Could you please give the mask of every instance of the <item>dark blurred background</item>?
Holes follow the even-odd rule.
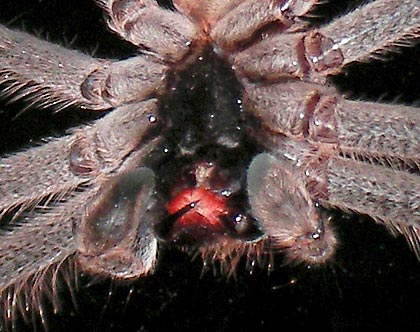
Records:
[[[326,331],[348,331],[363,327],[392,331],[418,331],[420,327],[418,309],[420,305],[420,264],[403,239],[390,236],[386,230],[368,219],[334,212],[334,223],[339,235],[340,245],[335,258],[325,266],[317,268],[282,266],[282,257],[277,257],[275,271],[268,275],[266,270],[257,268],[251,273],[243,266],[239,266],[234,279],[208,271],[202,275],[202,265],[199,259],[195,260],[173,249],[165,249],[160,252],[160,260],[155,274],[129,285],[118,285],[107,280],[90,283],[88,278],[81,277],[79,288],[73,291],[78,303],[74,304],[68,291],[63,291],[61,295],[62,310],[58,313],[46,312],[47,324],[50,331],[193,331],[244,331],[318,327]],[[0,5],[0,22],[41,36],[50,40],[102,57],[127,57],[136,50],[107,30],[101,10],[90,0],[1,0]],[[387,56],[387,60],[349,66],[343,74],[331,79],[341,91],[351,98],[418,105],[420,100],[420,46],[402,49]],[[0,153],[6,153],[40,141],[44,137],[62,134],[68,127],[96,118],[99,114],[68,110],[57,114],[49,110],[29,110],[14,121],[13,116],[25,106],[24,102],[11,105],[0,103]],[[329,0],[317,9],[314,22],[321,23],[344,13],[363,1]],[[43,330],[38,321],[27,324],[18,320],[16,331]]]

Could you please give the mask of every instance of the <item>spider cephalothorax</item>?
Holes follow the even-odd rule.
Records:
[[[8,229],[1,233],[0,266],[5,273],[0,276],[0,290],[17,290],[6,301],[14,310],[18,291],[27,283],[34,286],[25,296],[30,303],[42,290],[42,278],[68,260],[72,260],[84,271],[117,279],[133,279],[152,272],[157,262],[158,243],[173,242],[233,269],[243,253],[253,258],[280,251],[290,260],[312,265],[323,263],[333,256],[337,241],[328,219],[320,216],[320,208],[335,208],[367,215],[394,233],[404,234],[415,253],[419,256],[419,149],[418,108],[347,100],[328,84],[327,76],[339,73],[348,64],[366,59],[418,35],[420,7],[419,1],[376,0],[321,27],[311,27],[305,20],[317,4],[317,0],[215,0],[203,1],[175,0],[167,9],[154,0],[97,0],[109,17],[108,27],[138,49],[138,53],[124,60],[99,59],[41,41],[30,35],[0,27],[0,81],[3,95],[26,99],[30,105],[62,109],[73,105],[88,110],[113,110],[99,120],[72,130],[68,135],[52,139],[45,144],[0,159],[0,212]]]

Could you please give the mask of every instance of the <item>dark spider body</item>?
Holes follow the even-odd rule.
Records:
[[[244,112],[241,103],[242,88],[228,64],[209,49],[204,49],[197,57],[196,62],[189,65],[182,71],[175,71],[168,79],[169,83],[164,97],[160,99],[159,116],[163,126],[153,131],[164,137],[160,146],[151,154],[150,159],[144,163],[156,173],[157,187],[163,206],[168,205],[180,192],[194,188],[200,188],[214,194],[216,200],[224,200],[226,214],[217,218],[224,226],[219,229],[220,235],[233,229],[233,237],[238,236],[234,230],[235,216],[246,215],[249,209],[246,197],[246,170],[252,159],[262,148],[253,136],[251,123],[257,123],[257,119]],[[167,228],[168,237],[171,232],[170,226],[166,224],[164,215],[157,228]],[[201,241],[212,237],[211,232],[204,230]],[[206,216],[201,216],[204,228]],[[212,204],[209,200],[198,204]],[[249,228],[257,228],[248,221]],[[256,239],[258,237],[257,232],[253,231]],[[196,174],[198,171],[205,174]]]
[[[157,186],[159,187],[158,192],[160,193],[161,205],[168,201],[170,201],[170,197],[176,196],[176,194],[171,193],[172,191],[177,192],[182,188],[189,187],[194,187],[196,184],[196,180],[194,174],[196,168],[201,166],[203,162],[213,161],[217,161],[218,170],[224,170],[230,175],[226,177],[230,180],[224,182],[222,181],[218,182],[220,187],[221,188],[226,187],[230,187],[233,183],[237,186],[235,183],[242,183],[242,193],[237,194],[240,196],[243,196],[244,192],[244,186],[243,182],[246,175],[246,170],[252,158],[256,153],[261,151],[263,149],[259,146],[253,141],[247,138],[246,144],[249,144],[245,150],[248,151],[248,147],[252,147],[251,151],[247,157],[243,159],[236,159],[225,162],[226,167],[218,167],[223,163],[219,157],[214,157],[217,153],[221,154],[226,155],[226,153],[232,152],[232,145],[228,145],[231,147],[226,147],[227,144],[220,144],[215,141],[221,137],[230,127],[229,123],[237,121],[247,124],[248,120],[240,117],[233,116],[232,118],[236,120],[226,121],[227,124],[225,128],[221,125],[220,133],[213,135],[206,136],[202,131],[197,131],[192,135],[198,135],[200,143],[198,147],[196,144],[190,145],[189,143],[181,144],[184,148],[182,153],[178,152],[176,147],[167,150],[173,153],[171,156],[177,156],[170,162],[165,161],[165,154],[159,155],[163,148],[164,148],[168,145],[164,143],[157,148],[156,147],[155,153],[151,155],[149,161],[145,162],[145,165],[153,169],[155,173],[159,174],[156,178]],[[179,142],[188,141],[190,136],[186,134],[186,131],[183,131],[182,125],[175,125],[170,122],[174,122],[174,119],[169,118],[159,124],[161,125],[158,130],[167,130],[168,134],[168,141],[170,142],[174,140],[174,139]],[[158,116],[165,116],[165,113],[161,110],[171,108],[173,104],[178,104],[179,109],[182,110],[185,108],[185,104],[188,104],[192,103],[190,97],[188,93],[181,93],[178,95],[174,94],[171,101],[171,93],[164,94],[169,101],[164,101],[165,98],[161,98],[160,103],[160,108]],[[177,89],[182,89],[182,87],[186,87],[187,92],[190,89],[191,85],[196,84],[193,79],[188,80],[188,76],[196,75],[200,76],[201,75],[193,72],[197,71],[206,73],[206,69],[200,70],[196,70],[193,65],[185,70],[186,80],[181,84],[177,86]],[[206,317],[206,315],[211,316],[217,320],[220,316],[227,317],[227,312],[234,317],[235,315],[235,309],[231,308],[225,308],[221,309],[214,309],[217,310],[222,310],[227,311],[223,314],[219,315],[216,313],[208,313],[212,310],[207,310],[199,311],[201,309],[191,310],[190,314],[193,314],[193,312],[200,312],[200,314]],[[233,106],[237,99],[241,97],[240,88],[234,89],[234,93],[228,92],[228,96],[226,98]],[[211,308],[217,308],[217,302],[222,302],[223,300],[230,301],[229,295],[224,296],[220,294],[215,294]],[[171,178],[167,174],[171,172],[165,172],[165,167],[177,173],[182,181],[178,181],[174,182],[164,178],[166,177]],[[234,207],[238,210],[233,211],[242,211],[248,209],[248,203],[243,197],[239,200],[243,202]],[[250,282],[252,285],[252,287],[256,287],[259,282],[255,283],[247,277],[244,278],[240,277],[239,280],[240,285],[245,286]],[[307,307],[313,307],[313,302],[317,302],[313,298],[319,295],[314,290],[312,285],[312,292],[315,292],[315,294],[311,294],[312,299],[310,300],[307,299],[308,294],[306,293],[302,301],[305,303],[307,301],[312,302]],[[238,303],[242,300],[233,300],[234,304],[234,308],[239,311],[243,310],[243,305]],[[163,277],[163,280],[157,281],[158,285],[161,283],[170,282],[171,278],[170,276],[172,272],[168,272],[168,278]],[[193,304],[187,304],[190,300],[187,294],[185,297],[185,308],[191,308],[195,305]],[[191,289],[197,286],[185,286],[184,293],[188,294],[192,292],[195,292]],[[340,316],[340,309],[333,314],[331,314],[332,320],[337,319],[335,315],[339,315],[342,319],[344,315]],[[291,306],[282,304],[284,306],[283,311],[287,310],[290,306],[292,307],[299,308],[299,305],[294,304],[290,305]],[[203,77],[196,80],[204,86],[212,83],[201,80]],[[254,297],[246,295],[249,299],[248,306],[254,305],[255,301],[250,298]],[[258,300],[261,303],[266,300],[264,297],[264,295],[259,293]],[[213,105],[209,98],[202,104],[210,105],[210,109]],[[162,277],[162,270],[158,269],[156,278]],[[223,101],[223,99],[219,94],[215,101],[218,102]],[[261,327],[262,322],[256,323],[254,320],[253,324],[257,327]],[[225,75],[229,75],[229,70],[222,72],[221,77]],[[161,289],[160,286],[153,285],[153,282],[151,282],[151,289],[153,289],[153,287]],[[246,323],[240,323],[240,319],[238,319],[235,327],[236,327]],[[290,301],[294,302],[289,298],[287,301],[283,296],[281,302]],[[153,298],[153,290],[150,289],[150,293],[146,292],[148,294]],[[264,319],[268,319],[268,312],[259,317],[267,317]],[[177,133],[178,130],[172,130],[175,128],[181,128],[180,133]],[[258,233],[254,233],[254,239],[259,237]],[[316,310],[312,313],[313,317],[320,317],[315,314]],[[182,96],[189,101],[185,102],[182,101]],[[182,327],[182,323],[178,322],[178,327],[181,328]],[[230,139],[231,142],[236,140],[237,136],[232,139]],[[138,310],[142,310],[142,306],[140,303]],[[274,319],[269,318],[270,323],[273,323]],[[241,292],[240,287],[234,292]],[[258,312],[261,312],[265,309],[257,309]],[[271,315],[275,316],[277,312],[272,312]],[[203,114],[211,114],[211,112],[203,112]],[[198,121],[199,124],[202,125],[204,121]],[[211,284],[212,286],[218,288],[218,285]],[[151,137],[154,137],[153,131],[151,131]],[[165,264],[165,257],[163,257],[163,264]],[[223,291],[226,291],[226,288],[222,286]],[[177,314],[171,318],[176,321],[175,317]],[[348,317],[346,322],[349,323],[350,319]],[[197,303],[198,301],[192,300],[193,303]],[[229,81],[233,81],[231,77],[229,77]],[[201,288],[195,288],[197,292]],[[220,293],[216,290],[212,290],[216,293]],[[266,296],[271,292],[265,292]],[[149,302],[143,300],[143,304]],[[325,311],[321,311],[324,315],[326,315]],[[241,314],[242,318],[243,316],[248,314]],[[175,259],[181,259],[176,256]],[[333,304],[330,309],[334,308]],[[179,73],[175,71],[175,75]],[[173,230],[169,229],[169,233]],[[323,301],[320,301],[321,305],[322,305]],[[201,96],[196,99],[201,99]],[[231,174],[234,174],[233,179]],[[417,274],[413,273],[414,277]],[[338,322],[333,322],[334,325]],[[408,316],[410,314],[404,313]],[[212,58],[213,54],[209,57]],[[278,285],[273,286],[276,288]],[[208,52],[205,57],[208,56]],[[200,107],[198,110],[202,110]],[[196,141],[194,139],[190,141]],[[281,276],[279,280],[282,280]],[[192,282],[191,278],[189,282]],[[198,321],[196,324],[200,324]],[[220,324],[218,327],[221,328]],[[181,188],[176,188],[179,186]],[[317,289],[319,287],[314,287]],[[232,329],[234,327],[231,325]],[[233,136],[236,136],[234,133]],[[245,282],[242,280],[245,279]],[[303,290],[302,293],[305,293]],[[290,315],[293,317],[293,314]],[[150,164],[146,164],[147,162]],[[214,188],[212,184],[213,190]],[[134,311],[134,315],[136,314]],[[219,324],[215,324],[216,326]],[[212,71],[213,69],[209,70]]]

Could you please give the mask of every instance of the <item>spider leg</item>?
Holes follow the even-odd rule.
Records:
[[[419,144],[420,130],[420,116],[419,109],[414,107],[348,100],[342,97],[333,89],[314,84],[302,82],[284,84],[275,84],[264,86],[248,84],[245,89],[244,106],[261,119],[262,123],[272,131],[299,140],[306,140],[315,145],[325,145],[338,152],[356,159],[364,159],[390,162],[394,160],[396,162],[400,161],[407,164],[420,164],[420,148]]]
[[[75,256],[77,265],[81,270],[120,279],[136,278],[149,272],[154,268],[157,256],[157,240],[152,232],[152,220],[145,210],[150,206],[153,193],[153,173],[149,170],[141,168],[126,172],[113,178],[102,186],[87,190],[74,192],[66,198],[47,207],[38,207],[27,214],[9,229],[1,231],[0,262],[0,293],[13,292],[13,296],[2,298],[9,311],[8,316],[12,318],[15,310],[20,309],[24,315],[27,309],[13,305],[17,297],[23,296],[26,304],[41,310],[43,296],[48,295],[55,304],[57,291],[56,276],[59,269]],[[88,205],[87,209],[81,207]]]
[[[75,192],[68,196],[68,200],[64,200],[55,204],[53,208],[39,208],[30,212],[21,219],[18,224],[8,230],[2,230],[0,234],[1,243],[0,250],[0,292],[2,293],[12,285],[15,296],[22,290],[25,297],[29,297],[26,302],[36,302],[38,290],[30,286],[27,291],[27,281],[34,276],[34,284],[37,275],[41,275],[45,271],[58,265],[76,252],[73,228],[73,222],[83,217],[84,210],[82,208],[93,192],[86,191],[82,192]],[[56,285],[51,285],[54,289]]]
[[[391,51],[400,46],[410,46],[409,40],[415,38],[419,38],[420,26],[420,1],[404,0],[399,1],[387,0],[377,0],[356,9],[350,13],[339,18],[321,28],[318,32],[326,38],[334,41],[324,49],[322,42],[322,37],[319,46],[320,54],[314,56],[318,59],[311,58],[310,61],[315,62],[317,61],[322,63],[324,58],[328,59],[333,52],[337,49],[342,53],[343,62],[339,69],[348,64],[357,61],[367,61],[382,53]],[[312,42],[308,39],[308,46]]]
[[[351,211],[369,216],[377,222],[385,226],[394,234],[403,234],[420,260],[420,179],[418,175],[377,164],[355,160],[338,155],[336,151],[325,145],[313,145],[306,142],[292,142],[283,136],[279,135],[272,135],[266,142],[267,147],[276,158],[285,160],[292,164],[297,173],[304,174],[306,187],[310,194],[311,198],[327,208],[332,207],[347,211]]]
[[[113,63],[107,69],[103,70],[99,69],[89,74],[83,82],[80,87],[83,96],[95,103],[106,103],[113,107],[117,107],[133,101],[141,101],[157,93],[159,89],[164,86],[164,82],[167,69],[167,66],[157,61],[153,56],[143,54]]]
[[[133,44],[167,62],[175,62],[183,58],[189,52],[192,42],[201,36],[201,31],[183,14],[165,9],[159,6],[155,0],[140,0],[136,1],[118,0],[97,0],[98,4],[105,10],[109,17],[108,26],[115,32],[123,38]]]
[[[282,32],[302,29],[304,25],[298,18],[303,16],[309,12],[316,4],[317,0],[280,1],[266,0],[249,0],[243,1],[235,6],[224,16],[220,19],[212,30],[210,35],[217,45],[224,50],[234,50],[236,46],[248,41],[254,37],[255,32],[274,23],[277,30]]]
[[[89,56],[76,51],[69,50],[63,47],[43,41],[26,33],[10,30],[0,24],[0,84],[6,85],[1,94],[14,95],[12,101],[24,97],[29,101],[29,106],[36,104],[41,107],[55,106],[58,110],[73,105],[81,105],[87,108],[96,109],[103,109],[110,108],[109,104],[103,101],[99,103],[84,97],[80,87],[89,74],[97,70],[107,68],[111,63],[107,61],[97,60]]]
[[[24,97],[29,102],[26,108],[36,104],[39,108],[52,106],[58,110],[74,105],[89,109],[100,110],[118,106],[126,102],[144,99],[162,85],[167,67],[148,55],[143,55],[117,62],[97,59],[76,51],[69,50],[60,46],[40,40],[26,33],[10,30],[0,25],[0,83],[6,87],[0,93],[13,96],[10,102]]]
[[[129,104],[116,109],[91,125],[74,130],[73,134],[56,139],[52,139],[49,143],[0,159],[0,216],[19,206],[23,209],[46,200],[45,205],[51,200],[64,195],[82,185],[86,186],[92,183],[105,181],[107,177],[118,172],[136,151],[143,140],[148,130],[157,125],[156,116],[156,99]]]
[[[368,215],[377,222],[384,225],[394,234],[399,233],[403,235],[419,260],[420,257],[420,177],[417,175],[395,170],[384,166],[364,163],[339,157],[329,159],[326,167],[327,177],[327,195],[325,199],[321,199],[320,204]]]
[[[395,46],[408,45],[407,39],[417,38],[420,25],[420,6],[418,1],[406,0],[402,1],[384,0],[376,0],[318,29],[305,32],[286,34],[275,34],[239,53],[232,56],[232,61],[242,75],[254,78],[264,78],[270,80],[288,79],[292,78],[309,79],[323,84],[327,75],[339,73],[344,65],[357,61],[366,61],[378,54],[391,49]]]

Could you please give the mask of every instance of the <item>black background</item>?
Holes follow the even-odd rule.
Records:
[[[167,330],[242,331],[313,327],[335,331],[353,330],[361,327],[376,328],[388,331],[397,330],[412,331],[420,329],[418,310],[420,303],[420,265],[402,238],[393,238],[383,228],[364,218],[336,213],[335,223],[340,240],[340,246],[335,258],[324,267],[308,269],[304,267],[281,267],[281,257],[277,258],[275,271],[268,276],[265,269],[255,269],[251,275],[243,266],[237,270],[236,277],[228,280],[219,274],[208,272],[201,276],[202,266],[199,260],[191,262],[190,258],[174,250],[162,250],[156,273],[133,284],[123,286],[107,281],[97,282],[88,286],[86,278],[82,278],[79,290],[73,290],[78,304],[74,306],[67,291],[62,294],[62,309],[59,313],[47,312],[47,325],[50,331],[162,331]],[[68,44],[74,39],[70,46],[100,56],[127,57],[134,49],[107,30],[101,10],[91,0],[2,0],[0,4],[0,22],[38,34],[52,41]],[[343,74],[331,79],[341,91],[351,98],[415,105],[420,101],[420,46],[403,49],[387,56],[387,61],[373,61],[367,64],[351,65]],[[10,152],[47,136],[60,134],[71,125],[99,116],[72,110],[55,114],[49,110],[30,110],[16,120],[11,120],[24,103],[11,106],[2,103],[0,107],[0,152]],[[316,21],[322,22],[343,13],[362,1],[336,1],[323,4],[316,13],[320,16]],[[34,325],[19,322],[17,331],[31,331]]]

